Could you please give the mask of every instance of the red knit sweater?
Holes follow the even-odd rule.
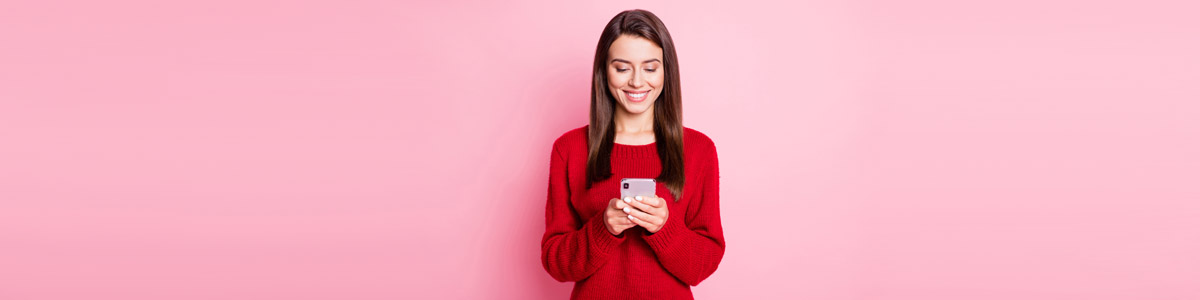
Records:
[[[657,195],[668,202],[669,217],[663,228],[652,234],[638,225],[615,236],[606,230],[602,214],[610,199],[620,197],[619,182],[622,178],[654,178],[660,173],[661,167],[655,144],[641,145],[615,144],[611,156],[612,177],[586,188],[587,126],[567,132],[556,140],[551,153],[549,186],[546,213],[546,231],[542,240],[542,260],[544,268],[555,280],[576,282],[570,299],[693,299],[689,285],[697,285],[715,271],[724,254],[725,244],[720,221],[718,198],[718,162],[714,143],[705,135],[689,128],[683,129],[685,182],[680,201],[676,201],[663,183],[657,183]]]

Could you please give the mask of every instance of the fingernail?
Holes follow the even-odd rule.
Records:
[[[634,216],[630,215],[627,216],[627,217],[632,220],[633,218],[634,220]]]
[[[636,196],[635,199],[639,201],[643,200],[642,196]]]
[[[630,197],[625,197],[623,200],[624,202],[629,203],[632,201]]]
[[[628,207],[626,207],[622,210],[626,213],[630,213],[631,211],[632,210]]]

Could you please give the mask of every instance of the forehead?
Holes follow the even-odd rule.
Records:
[[[609,59],[621,59],[633,62],[640,62],[651,59],[662,59],[663,53],[663,49],[650,40],[638,36],[630,35],[621,35],[610,45],[609,52]]]

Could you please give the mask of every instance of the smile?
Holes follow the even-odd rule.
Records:
[[[624,91],[626,95],[628,100],[635,103],[637,102],[641,102],[645,100],[650,90],[644,91]]]

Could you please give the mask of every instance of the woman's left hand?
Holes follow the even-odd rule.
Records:
[[[651,233],[655,233],[663,227],[668,219],[669,213],[666,201],[660,197],[654,196],[639,196],[635,197],[626,197],[621,199],[633,207],[627,207],[623,210],[629,215],[630,220],[636,224],[644,228]]]

